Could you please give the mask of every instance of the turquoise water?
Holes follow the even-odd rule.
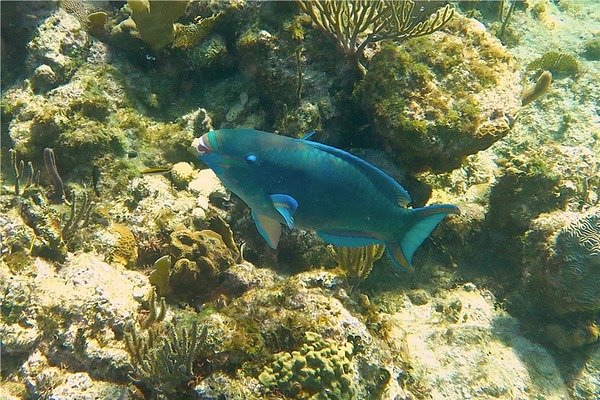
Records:
[[[60,2],[1,2],[1,59],[0,316],[0,399],[600,399],[600,86],[600,5],[593,1],[403,2],[138,1],[106,2],[71,0]],[[268,170],[299,181],[315,199],[308,211],[297,201],[298,218],[328,209],[322,229],[344,237],[368,237],[374,246],[340,248],[338,239],[309,230],[290,229],[296,206],[290,193],[270,193],[279,176],[267,175],[250,189],[276,195],[272,222],[254,216],[243,200],[249,198],[240,173],[218,180],[229,166],[258,167],[265,162],[277,163]],[[198,142],[211,129],[257,129],[299,139],[314,131],[309,140],[346,173],[342,178],[291,149],[281,149],[277,158],[266,157],[268,145],[232,150],[223,143]],[[415,208],[438,204],[454,204],[462,211],[436,224],[410,223],[389,239],[366,222],[383,197],[389,206]],[[198,157],[198,149],[216,151],[225,157],[212,171]],[[388,255],[409,257],[420,239],[408,273],[395,266]],[[315,188],[328,179],[319,188],[355,193],[344,200]],[[354,210],[340,222],[335,210]]]

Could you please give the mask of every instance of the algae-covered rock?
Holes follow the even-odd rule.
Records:
[[[106,399],[112,399],[133,400],[142,398],[138,393],[134,392],[127,388],[113,383],[97,381],[93,380],[88,373],[82,372],[67,374],[64,382],[52,390],[49,394],[49,398],[58,400],[77,399],[83,400]]]
[[[413,171],[433,170],[438,171],[448,171],[458,167],[466,156],[487,148],[508,133],[520,104],[518,96],[520,89],[519,76],[513,59],[509,52],[477,22],[457,15],[444,30],[421,38],[411,39],[401,46],[388,45],[372,58],[367,75],[355,90],[354,97],[358,104],[373,115],[374,129],[372,133],[383,142],[383,147]]]
[[[582,146],[576,147],[550,145],[546,145],[517,155],[512,155],[510,160],[504,159],[497,160],[502,167],[502,173],[492,188],[489,201],[489,208],[484,226],[488,230],[492,247],[499,250],[504,257],[514,258],[510,262],[518,262],[519,250],[508,253],[502,249],[510,248],[520,241],[522,236],[527,230],[531,221],[541,214],[558,210],[577,210],[595,201],[593,191],[588,188],[598,173],[598,164],[594,152]]]
[[[526,234],[525,241],[524,260],[531,290],[540,294],[544,309],[557,313],[596,311],[600,310],[600,209],[594,208],[585,213],[559,211],[549,214],[544,214],[532,222],[531,227]]]
[[[591,351],[589,356],[585,361],[583,366],[572,384],[572,391],[571,391],[573,399],[578,400],[592,400],[597,398],[600,391],[600,346],[596,345]]]
[[[76,18],[65,12],[61,11],[55,13],[46,19],[38,28],[35,36],[29,44],[29,58],[28,62],[32,69],[36,70],[34,77],[34,83],[37,89],[46,90],[54,87],[59,84],[66,82],[84,61],[90,46],[89,37]]]
[[[273,389],[280,390],[289,396],[303,398],[352,398],[369,398],[370,393],[390,393],[390,398],[403,392],[397,384],[397,377],[402,374],[401,355],[395,353],[402,345],[401,334],[387,342],[389,325],[384,321],[375,319],[371,322],[378,328],[372,332],[362,316],[350,307],[346,307],[340,299],[351,302],[343,290],[340,278],[328,271],[313,270],[285,279],[250,288],[221,311],[232,316],[246,332],[247,340],[243,344],[233,341],[230,345],[231,352],[253,358],[259,362],[260,367],[256,376],[263,384]],[[273,363],[264,367],[265,357],[272,355]],[[388,375],[389,379],[377,379],[381,374]],[[337,392],[343,387],[345,392]],[[278,312],[272,312],[274,306]]]
[[[126,324],[137,318],[139,304],[136,298],[142,298],[149,288],[146,277],[139,273],[125,270],[122,266],[111,266],[88,254],[80,254],[69,258],[61,269],[37,258],[33,265],[34,273],[27,275],[14,275],[2,267],[0,283],[2,293],[10,293],[2,299],[3,320],[7,323],[2,326],[3,346],[3,356],[25,363],[23,369],[13,371],[16,375],[38,383],[31,390],[31,394],[37,396],[51,392],[62,382],[63,370],[56,380],[44,370],[51,365],[65,365],[65,370],[86,368],[94,372],[94,379],[111,381],[115,379],[125,379],[127,374],[127,356],[120,339]],[[117,391],[123,388],[107,384]]]

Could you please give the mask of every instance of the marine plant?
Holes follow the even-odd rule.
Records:
[[[65,202],[65,194],[63,181],[58,172],[56,164],[55,157],[53,149],[49,148],[44,148],[43,153],[44,163],[49,176],[50,176],[52,183],[54,187],[54,192],[53,196],[61,203]]]
[[[70,204],[70,210],[66,219],[63,218],[61,233],[63,241],[68,244],[75,236],[77,232],[89,225],[94,204],[85,190],[81,196],[80,200],[78,200],[77,195],[73,193]]]
[[[132,371],[129,375],[130,379],[135,383],[146,385],[155,393],[175,395],[182,392],[180,387],[195,377],[193,369],[195,360],[199,357],[201,344],[205,341],[207,334],[207,327],[203,326],[200,332],[196,321],[191,322],[179,321],[176,327],[170,323],[155,325],[146,330],[129,327],[125,334],[126,348],[131,358]]]
[[[154,270],[149,276],[149,282],[156,287],[160,295],[164,296],[171,292],[171,288],[169,284],[169,277],[172,263],[172,259],[170,255],[165,255],[156,260],[154,264]]]
[[[209,34],[219,15],[214,15],[210,17],[198,20],[196,23],[187,25],[179,24],[174,24],[174,35],[172,45],[175,47],[183,49],[189,49],[196,46],[200,42]]]
[[[314,1],[304,0],[299,0],[300,8],[307,13],[318,27],[335,38],[340,48],[346,55],[355,56],[360,60],[364,50],[368,44],[384,40],[405,40],[412,37],[428,35],[444,27],[454,15],[454,9],[444,2],[428,2],[417,7],[414,0],[387,1],[383,0],[358,0],[352,1],[318,0]]]
[[[550,86],[552,82],[552,76],[551,72],[547,71],[543,71],[539,77],[534,85],[530,87],[525,89],[522,94],[522,105],[524,106],[532,102],[538,98],[547,91]]]

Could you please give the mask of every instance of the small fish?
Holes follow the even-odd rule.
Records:
[[[156,168],[151,168],[140,171],[141,174],[164,174],[170,172],[172,169],[172,167],[154,167]]]
[[[365,161],[345,151],[319,143],[307,140],[311,133],[301,140],[249,129],[223,129],[208,132],[194,142],[200,159],[212,169],[226,187],[236,194],[251,208],[256,227],[271,248],[276,248],[281,235],[282,223],[291,228],[313,229],[325,242],[338,246],[356,247],[384,243],[388,254],[396,266],[402,269],[412,271],[411,260],[416,250],[443,218],[449,214],[460,214],[460,210],[454,205],[437,205],[414,209],[405,208],[411,201],[409,194],[402,186],[382,171]]]

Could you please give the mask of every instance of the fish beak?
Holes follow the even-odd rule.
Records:
[[[200,156],[204,156],[209,154],[213,152],[214,150],[210,144],[207,134],[205,134],[201,137],[200,137],[197,143],[197,147],[196,148]]]

